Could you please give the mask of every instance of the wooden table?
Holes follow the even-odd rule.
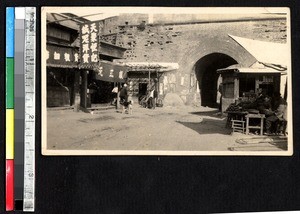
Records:
[[[263,114],[252,114],[250,113],[245,116],[246,120],[246,132],[247,136],[249,133],[249,129],[259,129],[260,131],[260,135],[263,135],[264,121],[265,115]],[[249,123],[250,119],[260,119],[260,125],[256,126],[250,126]]]

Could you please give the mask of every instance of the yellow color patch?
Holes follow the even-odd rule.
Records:
[[[14,109],[6,109],[6,159],[14,159]]]

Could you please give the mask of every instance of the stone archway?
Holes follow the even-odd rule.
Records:
[[[219,85],[218,81],[219,75],[216,71],[220,68],[224,68],[237,63],[237,61],[231,57],[225,54],[219,53],[212,53],[203,57],[196,62],[195,67],[195,72],[197,80],[199,84],[200,94],[201,105],[204,106],[213,107],[217,107],[217,99],[218,85]]]
[[[185,73],[188,75],[196,75],[197,80],[199,84],[200,94],[200,101],[202,106],[216,106],[216,92],[210,94],[209,90],[213,91],[217,91],[217,80],[218,76],[215,71],[217,69],[227,67],[233,64],[239,64],[246,67],[251,65],[257,60],[241,46],[229,37],[223,35],[219,35],[215,37],[205,38],[199,38],[200,42],[192,46],[188,51],[184,53],[183,57],[179,60],[179,73]],[[204,90],[202,93],[202,88]],[[199,92],[197,96],[199,97]]]

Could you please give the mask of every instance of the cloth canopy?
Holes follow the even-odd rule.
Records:
[[[291,52],[290,47],[286,44],[277,43],[260,41],[256,40],[229,35],[232,39],[233,39],[250,53],[254,57],[255,57],[258,62],[266,64],[270,64],[276,66],[277,66],[282,69],[282,68],[286,69],[286,67],[290,64],[291,56],[290,57]]]

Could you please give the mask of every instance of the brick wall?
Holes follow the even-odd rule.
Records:
[[[245,66],[251,65],[255,60],[252,56],[228,36],[228,34],[241,37],[271,42],[286,43],[287,29],[285,19],[235,21],[225,22],[203,23],[184,23],[180,24],[176,23],[172,24],[146,24],[145,28],[140,28],[139,22],[133,23],[131,19],[127,19],[123,17],[121,21],[116,19],[114,21],[114,25],[119,23],[118,36],[116,42],[117,45],[127,48],[125,55],[126,61],[147,62],[174,62],[179,64],[179,68],[175,75],[176,91],[183,99],[188,104],[190,98],[195,98],[196,88],[196,84],[191,83],[195,80],[195,66],[198,60],[207,55],[213,53],[222,53],[231,57],[239,63]],[[148,23],[147,17],[142,17],[140,21],[144,20]],[[112,28],[116,29],[116,25]]]
[[[139,30],[137,26],[133,26],[129,25],[120,27],[120,30],[117,44],[124,47],[128,48],[126,55],[126,59],[130,61],[145,61],[149,60],[154,61],[164,61],[169,62],[180,61],[190,49],[201,44],[203,40],[211,39],[213,44],[213,40],[222,40],[223,42],[227,42],[231,39],[226,35],[231,34],[237,36],[265,41],[285,43],[286,41],[286,24],[284,20],[273,20],[271,21],[266,20],[262,21],[233,22],[225,23],[216,23],[194,24],[170,25],[147,25],[144,30]]]

